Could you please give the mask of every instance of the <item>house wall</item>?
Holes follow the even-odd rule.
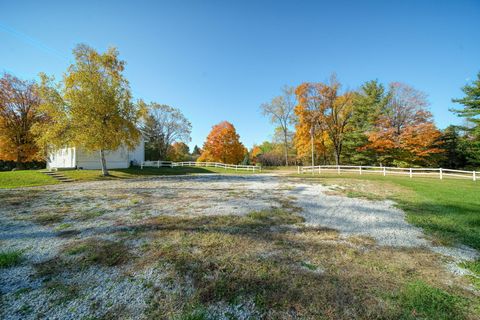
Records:
[[[133,151],[129,151],[129,161],[134,161],[132,162],[136,165],[141,165],[145,160],[145,140],[142,138],[140,142],[137,146]]]
[[[82,169],[101,169],[100,152],[91,153],[84,150],[78,149],[76,162],[77,168]],[[118,150],[105,152],[105,156],[107,164],[107,169],[113,169],[128,168],[129,166],[128,152],[123,148],[119,148]]]
[[[63,148],[49,154],[49,155],[47,163],[47,168],[75,168],[75,164],[76,152],[75,148]]]
[[[63,148],[51,153],[47,162],[47,168],[64,168],[101,169],[101,161],[99,152],[92,153],[78,148]],[[131,151],[126,148],[122,147],[114,151],[106,152],[107,169],[113,169],[128,168],[131,161],[139,165],[144,161],[144,140],[142,139],[135,149]]]

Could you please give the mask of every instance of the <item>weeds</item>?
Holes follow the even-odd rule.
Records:
[[[0,268],[6,268],[10,267],[15,266],[21,263],[22,259],[23,251],[19,250],[12,250],[8,251],[0,252]]]

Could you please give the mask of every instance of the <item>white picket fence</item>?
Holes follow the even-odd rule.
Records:
[[[339,174],[344,173],[371,174],[383,174],[383,176],[390,175],[406,175],[411,178],[415,176],[433,177],[437,177],[440,179],[447,177],[471,179],[475,182],[479,173],[475,171],[456,170],[440,168],[409,168],[387,167],[370,166],[330,165],[321,165],[319,166],[299,166],[297,170],[299,174],[309,173],[313,174],[327,173],[335,173]]]
[[[145,167],[158,167],[156,168],[165,167],[212,167],[226,169],[224,170],[231,169],[237,171],[245,170],[243,171],[261,172],[261,166],[245,165],[238,165],[226,164],[215,162],[195,162],[191,161],[187,162],[182,162],[160,161],[144,161],[141,165],[141,170]]]

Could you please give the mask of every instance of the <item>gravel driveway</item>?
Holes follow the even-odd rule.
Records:
[[[192,216],[245,215],[251,212],[279,206],[285,198],[301,209],[300,213],[305,219],[307,225],[322,226],[338,230],[345,237],[360,235],[374,239],[379,246],[406,247],[423,247],[451,257],[456,262],[477,257],[477,252],[469,248],[447,248],[435,246],[425,238],[421,230],[407,223],[403,212],[388,201],[370,201],[328,194],[329,187],[275,176],[263,175],[197,175],[65,184],[16,190],[0,190],[0,243],[2,250],[23,250],[24,260],[19,266],[0,269],[0,288],[2,297],[0,319],[34,319],[39,316],[54,319],[72,319],[101,316],[114,305],[122,304],[129,314],[140,315],[146,307],[145,302],[151,289],[143,284],[149,281],[162,282],[162,270],[150,269],[137,272],[126,267],[93,267],[73,275],[64,274],[70,284],[83,287],[74,299],[55,303],[61,296],[43,285],[45,280],[36,276],[35,265],[54,258],[62,248],[80,239],[95,236],[105,240],[115,240],[121,232],[128,232],[130,226],[156,216]],[[128,245],[141,254],[141,241],[131,241]],[[59,212],[64,215],[57,221]]]

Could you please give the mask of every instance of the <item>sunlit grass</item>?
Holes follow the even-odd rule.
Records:
[[[0,189],[5,188],[14,188],[34,186],[53,184],[59,183],[55,179],[44,174],[39,170],[24,170],[20,171],[16,171],[0,172]]]
[[[480,181],[475,182],[467,180],[455,179],[412,178],[396,176],[390,176],[343,174],[339,175],[333,174],[314,175],[295,175],[305,180],[316,181],[323,184],[341,186],[337,191],[352,197],[364,197],[374,199],[393,199],[407,214],[407,221],[421,227],[437,240],[445,244],[461,243],[480,250]]]

